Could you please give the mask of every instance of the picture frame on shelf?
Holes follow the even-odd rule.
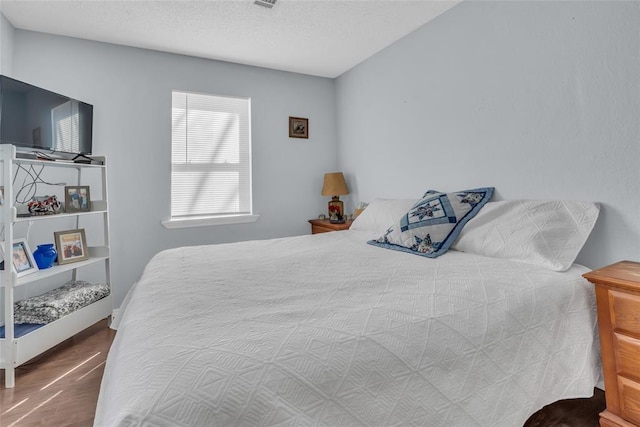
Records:
[[[309,135],[308,118],[294,117],[289,117],[289,138],[301,138],[308,139]]]
[[[89,253],[86,241],[85,229],[75,229],[73,230],[58,231],[54,232],[54,241],[57,253],[58,253],[58,264],[62,265],[89,259]]]
[[[87,212],[91,210],[90,187],[88,186],[64,186],[65,198],[65,212],[70,213],[83,212]]]
[[[39,270],[32,253],[25,238],[14,239],[12,245],[12,250],[11,263],[18,278],[28,274],[33,273]],[[3,250],[4,246],[3,243],[0,247],[0,253],[4,260],[4,255]]]

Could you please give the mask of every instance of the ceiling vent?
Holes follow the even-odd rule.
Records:
[[[278,0],[255,0],[254,3],[254,4],[268,8],[272,8],[276,2]]]

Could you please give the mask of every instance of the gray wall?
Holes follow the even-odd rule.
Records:
[[[12,66],[13,44],[14,28],[1,12],[0,15],[0,74],[9,75],[11,74]]]
[[[320,195],[323,174],[334,169],[337,163],[337,153],[334,110],[335,102],[333,80],[239,65],[19,30],[14,32],[13,74],[15,78],[94,104],[94,153],[106,155],[108,159],[112,260],[112,282],[116,304],[120,304],[130,286],[138,279],[146,262],[158,251],[170,247],[268,238],[309,233],[310,227],[307,221],[325,210],[327,199]],[[167,230],[160,223],[170,217],[170,114],[172,89],[177,89],[223,95],[243,96],[252,98],[253,177],[254,210],[261,215],[257,223]],[[309,117],[310,140],[288,138],[288,116]]]
[[[602,203],[601,215],[595,230],[578,260],[589,267],[598,267],[620,259],[640,259],[640,122],[640,2],[475,2],[460,4],[426,25],[338,78],[336,82],[340,169],[347,171],[355,202],[380,197],[418,197],[429,188],[451,191],[484,186],[496,186],[498,199],[547,198],[590,200]]]

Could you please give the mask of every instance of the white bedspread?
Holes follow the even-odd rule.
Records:
[[[522,426],[527,417],[547,403],[563,398],[591,396],[600,372],[593,289],[581,276],[586,268],[574,265],[568,272],[559,273],[524,264],[452,251],[435,260],[367,245],[366,232],[346,231],[281,239],[173,249],[155,255],[132,292],[107,360],[95,421],[95,426],[269,426],[273,425],[464,426]]]

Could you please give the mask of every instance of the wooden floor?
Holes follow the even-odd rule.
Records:
[[[92,426],[100,383],[108,350],[116,332],[107,327],[107,321],[103,320],[45,353],[19,367],[16,372],[16,387],[11,389],[4,388],[4,370],[0,375],[3,386],[0,390],[0,427],[59,426]]]
[[[12,389],[0,388],[0,427],[60,426],[92,426],[100,384],[108,351],[116,332],[107,327],[107,320],[98,323],[35,359],[18,368],[16,375],[16,387]],[[598,426],[598,415],[604,408],[604,393],[597,390],[592,399],[573,399],[554,403],[532,415],[524,427],[579,427]],[[0,373],[0,379],[4,385],[3,373]]]

